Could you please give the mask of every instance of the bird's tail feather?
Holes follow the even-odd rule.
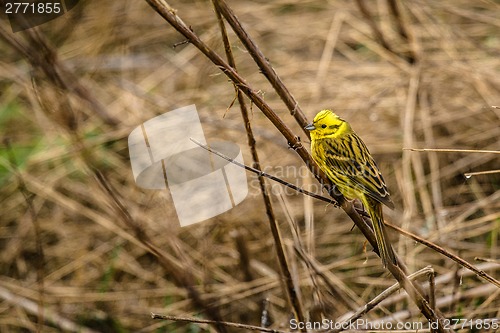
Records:
[[[379,253],[385,268],[390,260],[395,266],[397,262],[396,256],[390,243],[384,224],[382,208],[382,204],[375,200],[366,196],[365,196],[362,201],[372,220],[374,232],[379,250]]]

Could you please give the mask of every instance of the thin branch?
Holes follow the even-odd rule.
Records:
[[[281,184],[298,192],[312,197],[325,202],[332,204],[336,207],[338,207],[338,203],[333,200],[328,198],[303,189],[297,186],[265,172],[251,167],[241,163],[215,150],[208,146],[203,144],[196,140],[192,138],[190,138],[191,141],[210,152],[238,166],[243,168],[256,174],[260,177],[264,177],[272,180]]]
[[[475,257],[474,260],[484,262],[495,263],[499,265],[500,265],[500,260],[493,259],[489,258]]]
[[[406,150],[420,152],[449,152],[470,153],[483,153],[500,154],[500,151],[492,150],[479,150],[459,149],[449,149],[429,148],[421,148],[423,149],[417,148],[403,148],[403,150]]]
[[[426,267],[430,268],[428,272],[429,282],[429,301],[431,308],[435,310],[436,308],[436,290],[435,273],[431,266]]]
[[[385,224],[389,227],[401,234],[414,240],[442,254],[456,262],[462,266],[472,271],[479,277],[483,279],[500,288],[500,281],[497,280],[483,271],[478,269],[474,266],[463,259],[449,252],[438,245],[424,239],[412,233],[402,229],[394,225],[390,224],[386,222]]]
[[[232,327],[236,328],[245,329],[253,331],[257,331],[269,333],[290,333],[289,331],[285,331],[274,329],[272,329],[251,325],[242,324],[238,323],[221,321],[217,322],[216,321],[196,318],[190,317],[182,317],[166,315],[162,315],[153,313],[151,313],[151,317],[154,319],[168,320],[192,323],[207,324],[212,324],[222,325],[228,327]]]
[[[343,331],[349,328],[349,323],[355,322],[364,315],[373,309],[383,301],[396,292],[402,288],[399,284],[394,284],[383,291],[378,295],[360,308],[352,315],[347,319],[337,325],[339,328],[327,331],[329,333],[338,333]],[[408,279],[413,280],[423,275],[434,276],[434,270],[429,266],[428,266],[408,276]]]
[[[298,296],[299,286],[294,285],[294,281],[287,260],[284,250],[283,242],[281,238],[277,220],[275,216],[269,192],[266,186],[264,177],[260,175],[258,179],[265,206],[266,213],[273,238],[276,252],[281,274],[285,283],[285,289],[287,296],[296,318],[300,323],[306,320],[301,302]],[[251,125],[248,111],[244,97],[237,85],[234,85],[246,131],[248,144],[250,148],[254,167],[261,172],[260,162],[256,146],[256,142]],[[236,72],[236,65],[223,19],[222,20],[221,7],[217,0],[212,0],[215,10],[221,32],[223,42],[228,63]]]
[[[307,119],[295,98],[291,94],[281,79],[262,52],[258,47],[254,41],[248,34],[234,13],[224,0],[215,0],[214,2],[217,8],[231,26],[234,31],[251,56],[259,67],[260,71],[264,74],[282,100],[303,130],[308,139],[310,136],[309,131],[305,130],[304,128],[308,123]]]
[[[490,284],[482,284],[468,289],[461,289],[460,292],[453,294],[447,293],[436,300],[436,304],[441,308],[445,308],[455,303],[464,304],[461,302],[473,302],[473,299],[476,299],[480,298],[485,299],[498,292],[498,289],[494,286]],[[411,309],[406,308],[384,317],[378,318],[370,324],[373,325],[384,322],[394,321],[394,318],[403,319],[411,318],[412,316],[417,314]],[[467,312],[467,318],[473,318],[472,323],[461,323],[453,325],[451,321],[447,320],[447,326],[451,329],[456,329],[460,332],[489,332],[485,330],[478,330],[478,327],[471,330],[464,330],[468,327],[474,325],[474,319],[478,318],[470,312]],[[421,331],[422,330],[406,331],[406,330],[400,333],[407,332],[413,332],[415,333],[428,332],[427,330]],[[397,333],[391,330],[392,331],[383,331],[389,333]],[[395,298],[398,296],[396,295],[390,298]],[[483,322],[487,318],[482,318]],[[496,318],[494,317],[490,319]]]
[[[464,176],[467,178],[471,178],[469,177],[480,175],[484,175],[500,173],[500,169],[496,169],[498,170],[494,170],[480,171],[476,172],[464,173]]]
[[[179,16],[177,16],[177,12],[163,0],[144,0],[156,11],[173,27],[186,38],[188,39],[190,43],[196,47],[234,83],[262,112],[280,132],[290,145],[299,155],[321,184],[326,187],[331,187],[331,182],[319,168],[313,160],[311,156],[293,132],[271,108],[257,92],[253,90],[243,77],[238,73],[218,54],[206,45],[192,30],[189,26],[185,24]],[[343,197],[338,193],[334,198],[339,202],[343,201]],[[374,236],[371,244],[376,244]]]

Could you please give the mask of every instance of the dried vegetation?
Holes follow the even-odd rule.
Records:
[[[221,320],[288,331],[291,314],[256,176],[249,173],[250,196],[233,210],[198,225],[180,228],[169,192],[142,190],[134,184],[127,149],[127,134],[143,121],[181,106],[197,104],[207,138],[229,140],[241,146],[248,165],[252,162],[238,103],[229,108],[236,95],[224,74],[162,19],[145,1],[82,1],[71,12],[36,29],[12,34],[6,20],[0,21],[0,203],[0,331],[157,332],[240,332],[239,328],[175,321],[151,320],[150,313]],[[230,1],[230,5],[310,120],[321,108],[332,108],[350,122],[368,145],[383,172],[398,208],[386,212],[386,220],[440,246],[499,279],[500,183],[499,169],[500,107],[500,66],[500,7],[496,1],[449,0],[445,1]],[[284,190],[281,185],[266,180],[299,299],[307,318],[344,319],[395,283],[359,231],[339,208]],[[439,253],[393,231],[391,235],[398,253],[412,273],[430,265],[436,275],[434,295],[437,307],[448,318],[484,319],[500,317],[500,288]],[[248,103],[262,169],[298,185],[314,188],[315,181],[288,143],[255,106]],[[229,27],[228,31],[239,72],[307,146],[308,139]],[[181,19],[212,48],[224,55],[219,27],[210,1],[171,1]],[[426,320],[403,291],[387,297],[383,304],[362,316],[369,321],[421,322]],[[439,148],[475,150],[466,152],[411,151],[403,148]],[[426,288],[426,274],[417,280]]]

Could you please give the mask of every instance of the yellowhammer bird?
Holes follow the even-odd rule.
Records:
[[[381,259],[385,268],[389,261],[396,264],[396,258],[388,239],[384,224],[382,209],[382,203],[393,210],[394,206],[383,178],[376,164],[363,141],[352,129],[350,124],[329,110],[322,110],[315,117],[313,123],[305,127],[311,134],[311,148],[313,158],[346,199],[351,200],[357,198],[361,201],[371,218]]]

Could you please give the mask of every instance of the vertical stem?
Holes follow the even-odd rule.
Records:
[[[217,6],[218,10],[230,25],[251,56],[259,67],[261,71],[266,77],[282,100],[290,111],[291,115],[295,118],[299,125],[303,128],[308,124],[307,120],[296,99],[291,94],[267,59],[243,27],[234,13],[224,0],[217,0],[214,2]],[[303,130],[307,137],[309,137],[309,131]]]
[[[265,206],[266,214],[268,218],[271,231],[275,244],[281,275],[285,283],[287,295],[296,319],[300,322],[305,322],[305,318],[300,300],[295,286],[292,277],[285,253],[277,222],[275,216],[269,193],[263,175],[258,176],[259,183]],[[243,95],[237,85],[234,85],[246,131],[248,144],[250,148],[253,161],[253,167],[261,172],[260,162],[256,146],[256,142],[251,125],[247,106]],[[228,64],[236,71],[236,66],[224,22],[222,16],[218,0],[212,0],[220,28],[221,32]]]

